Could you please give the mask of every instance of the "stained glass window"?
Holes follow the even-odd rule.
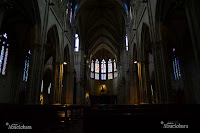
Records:
[[[128,9],[128,7],[126,3],[124,1],[124,5],[126,9],[127,11]]]
[[[127,52],[129,48],[128,47],[128,37],[127,33],[125,37],[126,43],[126,50]]]
[[[73,12],[71,7],[70,14],[70,24],[72,21],[72,14]]]
[[[175,54],[176,51],[174,47],[173,49],[173,68],[175,80],[177,80],[181,79],[181,74],[180,69],[179,60],[177,56]]]
[[[76,4],[74,8],[74,12],[77,10],[78,4]]]
[[[92,59],[91,66],[91,76],[90,74],[91,78],[94,78],[94,61]]]
[[[24,72],[23,77],[23,81],[25,81],[25,83],[28,79],[29,63],[30,59],[29,60],[31,53],[31,52],[29,49],[27,56],[26,54],[25,63]]]
[[[113,79],[113,74],[112,71],[113,73],[112,66],[112,62],[110,58],[108,61],[108,79]]]
[[[66,15],[67,14],[68,15],[69,3],[67,3]]]
[[[96,59],[95,64],[95,79],[98,80],[99,80],[99,63],[98,59]]]
[[[8,38],[7,33],[2,34],[4,35],[0,35],[0,44],[1,48],[0,61],[0,72],[3,76],[4,75],[6,74],[6,69],[8,56],[9,44],[7,44],[7,40]]]
[[[77,52],[79,51],[79,38],[78,34],[75,34],[75,46],[74,51]]]
[[[103,59],[101,63],[101,80],[106,80],[106,61]]]
[[[115,79],[118,75],[116,63],[115,59],[114,61],[114,77]]]

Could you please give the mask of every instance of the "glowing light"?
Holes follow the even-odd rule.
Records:
[[[115,79],[118,75],[116,62],[114,59],[114,77]]]
[[[50,82],[48,89],[48,94],[50,94],[51,88],[51,84]]]
[[[0,59],[0,74],[1,72],[1,67],[3,62],[4,54],[4,46],[2,46],[1,54]]]
[[[40,103],[42,106],[44,102],[43,99],[43,94],[40,94]]]
[[[41,92],[43,92],[43,81],[42,79],[41,88]]]
[[[79,51],[79,38],[78,34],[75,34],[75,46],[74,51],[77,52]]]
[[[94,78],[94,73],[92,71],[90,74],[91,79],[92,78]]]
[[[67,65],[67,62],[62,63],[65,65]]]
[[[1,48],[0,63],[0,73],[3,75],[7,74],[6,73],[6,69],[8,56],[8,52],[9,48],[8,50],[9,44],[6,45],[6,43],[5,39],[7,39],[8,38],[7,33],[2,34],[4,35],[0,35],[1,39],[0,40],[1,43],[2,41],[1,46],[2,44]]]
[[[130,6],[130,19],[132,19],[132,10]]]
[[[25,59],[25,64],[23,77],[23,81],[25,81],[26,77],[25,79],[26,75],[27,63],[27,59]]]
[[[89,93],[87,91],[86,95],[86,99],[89,99]]]
[[[5,33],[4,32],[3,37],[7,39],[7,33]]]
[[[177,80],[181,79],[181,75],[179,61],[177,56],[176,58],[175,52],[175,48],[173,48],[173,54],[174,52],[173,59],[173,68],[175,80]]]
[[[125,37],[126,41],[126,50],[127,52],[129,48],[128,47],[128,37],[127,33]]]
[[[134,60],[134,64],[137,64],[139,62],[135,61]]]
[[[124,3],[124,5],[126,9],[127,11],[128,9],[128,7],[126,3]]]
[[[74,10],[75,12],[77,10],[78,4],[76,4]]]
[[[29,57],[31,53],[30,49],[28,52],[28,54],[25,59],[25,64],[23,77],[23,81],[27,81],[28,79],[29,66],[30,62],[29,64],[30,60],[29,62]]]
[[[3,67],[2,71],[2,75],[5,75],[6,71],[7,62],[8,52],[8,48],[6,48],[6,53],[5,54]]]
[[[98,80],[99,80],[99,63],[98,59],[96,59],[95,64],[95,79]]]
[[[92,59],[91,66],[91,72],[90,77],[93,78],[94,78],[94,61]]]
[[[72,9],[71,7],[70,14],[70,24],[72,21]]]
[[[106,80],[106,61],[103,59],[101,63],[101,80]]]
[[[113,74],[112,71],[113,73],[112,67],[112,63],[111,59],[109,59],[108,64],[108,79],[113,79]]]

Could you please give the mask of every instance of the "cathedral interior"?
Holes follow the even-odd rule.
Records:
[[[121,132],[125,133],[137,129],[141,131],[148,128],[150,130],[158,130],[162,132],[188,132],[198,128],[198,122],[200,118],[200,17],[200,0],[0,0],[0,121],[0,131],[7,132],[11,131],[18,132],[77,133],[90,133]],[[23,130],[25,127],[30,129]]]

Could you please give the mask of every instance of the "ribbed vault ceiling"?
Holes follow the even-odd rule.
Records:
[[[125,9],[123,3],[119,0],[83,0],[79,5],[76,16],[77,27],[81,41],[81,47],[85,49],[87,53],[88,52],[92,52],[93,51],[102,43],[106,44],[117,54],[124,38],[123,38],[125,34]]]

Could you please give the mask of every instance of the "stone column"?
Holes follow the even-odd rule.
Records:
[[[171,102],[171,89],[169,87],[168,82],[167,67],[166,60],[167,62],[166,49],[166,45],[165,47],[166,42],[162,41],[157,41],[156,43],[155,41],[155,46],[154,50],[155,56],[155,72],[157,79],[157,85],[158,93],[159,103],[164,104]]]
[[[41,82],[43,74],[42,68],[44,67],[43,61],[44,59],[44,53],[45,55],[44,49],[41,44],[37,44],[33,45],[35,46],[33,50],[32,49],[32,53],[30,63],[30,67],[29,82],[30,80],[28,87],[27,92],[29,96],[26,101],[29,104],[40,104],[40,90]]]
[[[54,94],[53,103],[56,104],[58,103],[61,104],[61,100],[62,86],[63,71],[63,64],[59,63],[61,62],[56,62],[55,65],[55,71],[54,71],[55,73],[53,91],[54,89],[54,93],[53,96]]]
[[[196,65],[196,72],[199,75],[200,71],[200,37],[199,39],[200,33],[200,17],[199,13],[200,9],[199,10],[200,1],[196,0],[186,0],[185,5],[186,13],[188,21],[188,24],[191,36],[192,41],[191,44],[192,45],[195,57],[196,63],[192,64],[195,65]],[[193,75],[192,75],[195,80],[195,83],[192,85],[196,87],[193,87],[193,89],[190,89],[190,85],[188,83],[188,87],[189,86],[187,90],[185,90],[186,94],[186,99],[188,103],[200,103],[200,97],[199,99],[200,89],[200,81],[199,83],[200,76],[195,76]],[[194,89],[194,93],[193,91]],[[194,101],[195,100],[197,101]]]

